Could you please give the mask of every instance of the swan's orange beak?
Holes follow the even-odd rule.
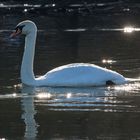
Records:
[[[9,36],[11,37],[9,38],[13,38],[21,34],[22,32],[19,28]]]

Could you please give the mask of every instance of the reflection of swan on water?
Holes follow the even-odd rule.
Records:
[[[25,97],[23,96],[21,101],[22,103],[22,109],[24,112],[22,115],[22,119],[24,120],[25,126],[25,131],[24,138],[28,140],[31,140],[36,138],[37,134],[37,128],[38,126],[36,122],[34,117],[36,113],[36,111],[34,105],[34,96]],[[32,95],[32,90],[34,89],[27,87],[23,87],[22,92],[23,93],[31,93]]]
[[[126,83],[128,79],[125,78],[120,74],[114,71],[110,70],[97,66],[93,64],[82,63],[68,64],[70,65],[61,66],[50,71],[43,76],[36,78],[35,77],[33,71],[33,65],[34,55],[36,36],[37,32],[37,28],[35,24],[31,21],[27,20],[22,22],[17,25],[16,30],[11,36],[11,37],[16,36],[22,33],[26,35],[25,40],[25,49],[22,62],[21,71],[21,79],[24,84],[32,86],[63,86],[67,87],[94,86],[99,86],[111,84],[122,84]]]
[[[139,90],[140,85],[139,83],[122,85],[107,87],[101,87],[75,88],[65,88],[37,87],[33,87],[25,86],[24,89],[25,93],[31,93],[26,96],[26,98],[23,98],[24,104],[27,104],[27,105],[23,105],[26,107],[26,114],[32,114],[34,116],[36,112],[35,112],[28,108],[28,102],[29,99],[30,101],[30,108],[34,109],[35,108],[31,105],[33,104],[33,100],[35,100],[36,104],[36,106],[42,106],[46,108],[48,109],[46,110],[61,111],[98,111],[96,110],[101,111],[115,111],[115,110],[119,111],[121,109],[118,107],[123,107],[125,111],[129,109],[127,107],[129,102],[125,102],[119,98],[120,96],[123,100],[127,94],[128,96],[130,92],[131,93],[135,93],[138,88]],[[37,126],[35,122],[34,124],[35,119],[32,117],[33,119],[30,124],[28,123],[24,123],[29,125],[25,127],[30,128],[31,126],[35,126],[33,127],[34,133],[32,134],[36,134]],[[116,105],[116,109],[115,107],[114,105]],[[23,119],[26,120],[27,122],[27,119]],[[27,100],[27,101],[24,100],[28,99]]]

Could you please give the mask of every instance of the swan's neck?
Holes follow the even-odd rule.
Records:
[[[32,32],[27,35],[26,34],[25,41],[25,47],[22,61],[21,70],[21,77],[22,83],[29,85],[34,85],[35,83],[35,78],[33,70],[34,55],[35,49],[36,35],[36,31],[34,31]]]

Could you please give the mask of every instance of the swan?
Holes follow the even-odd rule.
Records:
[[[55,68],[44,75],[39,77],[35,77],[33,70],[33,63],[34,59],[35,47],[37,32],[37,27],[34,22],[33,22],[29,20],[26,20],[21,22],[16,26],[15,30],[11,35],[11,37],[14,37],[18,35],[23,34],[25,35],[25,46],[22,61],[20,73],[22,83],[29,86],[38,86],[63,87],[77,87],[98,86],[103,86],[113,84],[123,84],[127,83],[128,79],[116,72],[93,64],[85,63],[77,63],[69,64]]]

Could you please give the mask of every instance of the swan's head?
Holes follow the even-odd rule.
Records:
[[[37,31],[37,27],[36,27],[35,23],[29,20],[25,20],[25,21],[20,22],[16,27],[14,32],[11,34],[11,37],[13,37],[17,36],[21,34],[27,35],[33,32],[33,33]]]

